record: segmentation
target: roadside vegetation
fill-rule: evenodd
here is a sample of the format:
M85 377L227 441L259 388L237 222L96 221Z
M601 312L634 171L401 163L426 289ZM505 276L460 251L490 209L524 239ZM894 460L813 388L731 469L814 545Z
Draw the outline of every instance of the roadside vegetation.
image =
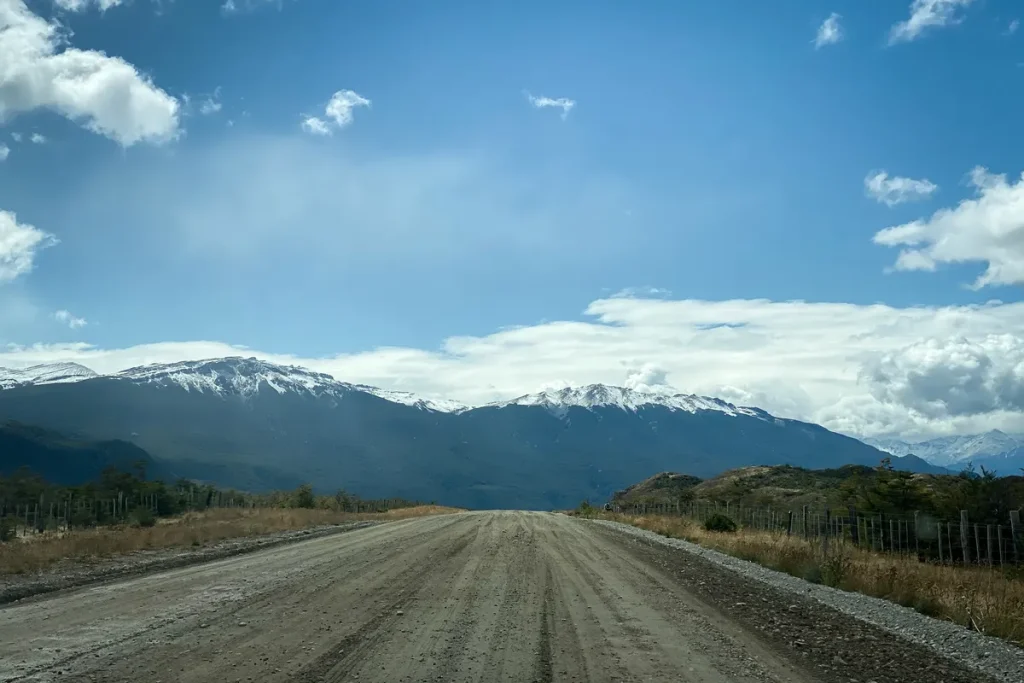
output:
M673 516L627 515L610 512L593 512L591 516L625 523L672 538L679 538L810 581L889 600L931 616L946 619L986 634L1004 638L1024 646L1024 581L1020 569L969 568L920 562L914 557L875 553L840 542L830 543L828 547L780 532L767 532L743 528L734 532L710 531L696 521Z
M129 473L106 470L98 481L75 487L54 486L24 470L0 480L0 576L40 571L63 562L86 563L135 552L174 548L196 548L221 541L363 521L394 520L455 511L454 509L396 499L365 500L343 491L329 496L315 494L311 485L305 484L292 491L254 495L181 480L174 485L145 480L142 472Z
M955 474L916 474L894 469L890 460L886 459L877 467L853 465L834 469L812 470L787 465L747 467L731 470L711 479L704 480L684 474L661 473L616 493L610 502L613 508L624 511L647 507L686 505L692 502L781 510L798 509L802 507L843 509L853 507L862 512L901 515L917 513L937 519L958 519L961 511L966 511L973 523L1007 524L1009 512L1024 508L1024 476L997 476L991 472L969 468Z
M768 503L780 512L816 501L834 505L841 511L855 508L858 514L903 516L926 515L958 517L962 510L972 520L995 524L1019 513L1024 499L1024 477L995 477L992 473L967 470L957 475L919 475L895 471L886 459L878 468L844 468L819 472L790 467L755 467L732 471L706 483L686 475L660 474L618 494L604 509L582 504L573 514L622 522L669 537L682 539L810 581L893 601L927 615L949 620L971 629L1024 645L1024 565L994 561L991 549L987 555L988 566L966 566L946 548L945 564L926 554L924 539L917 550L907 543L906 526L899 552L880 552L862 537L858 544L849 525L822 537L795 532L784 523L758 526L725 511L729 502L733 511L751 510L742 506ZM722 504L710 504L712 512L700 519L686 515L688 510L708 509L710 496L722 495ZM981 543L972 553L973 562L980 564L986 550ZM1013 539L1003 545L1009 550ZM788 519L781 513L775 520Z

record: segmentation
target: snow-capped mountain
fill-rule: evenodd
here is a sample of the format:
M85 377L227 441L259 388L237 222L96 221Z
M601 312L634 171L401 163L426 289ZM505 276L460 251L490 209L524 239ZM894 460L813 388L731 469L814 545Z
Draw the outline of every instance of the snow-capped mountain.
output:
M86 367L76 363L68 362L35 365L22 369L0 368L0 389L7 389L17 386L75 382L97 377L97 373Z
M930 463L944 467L953 467L971 462L982 462L988 459L1003 456L1024 446L1024 441L998 430L992 430L983 434L943 437L917 442L908 442L896 439L862 439L866 443L896 456L916 455Z
M365 496L399 496L471 507L566 508L584 499L605 500L615 491L655 472L673 470L708 478L736 466L785 464L817 468L855 464L876 466L883 454L871 446L813 424L778 418L756 408L742 408L714 398L595 385L543 392L474 408L341 381L320 372L247 358L224 358L138 367L105 376L73 368L21 371L10 388L0 392L0 422L13 421L84 439L128 441L149 453L162 472L249 490L291 488L306 480L325 492L341 487ZM912 461L895 466L913 468Z
M492 407L521 406L541 406L557 417L566 415L570 407L580 407L590 410L600 407L613 407L628 412L636 412L646 407L659 406L674 411L693 413L701 411L716 411L730 416L745 415L762 419L773 419L765 412L756 408L738 407L719 399L678 393L643 392L621 387L596 384L566 388L525 395L508 401L490 403Z
M329 395L339 398L351 392L367 393L392 402L437 412L455 412L466 407L454 401L423 398L407 392L392 391L370 386L341 382L328 375L297 366L278 365L253 358L230 357L226 358L139 366L109 375L101 375L84 366L74 363L58 363L34 366L23 370L0 369L0 390L19 386L82 381L101 377L131 382L137 384L181 388L189 392L234 395L246 398L254 396L262 390L270 390L279 395L289 393L317 396Z

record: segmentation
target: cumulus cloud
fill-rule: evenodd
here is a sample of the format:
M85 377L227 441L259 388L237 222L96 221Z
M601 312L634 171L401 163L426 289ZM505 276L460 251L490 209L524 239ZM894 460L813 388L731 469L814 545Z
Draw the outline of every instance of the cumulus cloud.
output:
M781 416L810 420L850 434L871 436L896 433L911 438L999 429L1024 432L1020 397L1024 303L945 307L894 308L888 306L754 300L715 301L620 298L594 300L579 321L558 321L500 330L484 336L448 338L439 349L382 348L329 357L309 358L268 353L217 342L163 343L120 349L102 349L84 345L13 347L0 353L0 366L18 367L57 360L73 360L105 373L141 364L236 355L260 357L273 362L303 365L342 379L478 404L560 386L602 383L667 390L669 381L674 390L721 397L739 404L756 405Z
M557 98L553 98L542 96L534 96L528 92L525 95L532 106L539 109L548 108L554 108L561 109L561 116L562 120L566 119L571 111L576 105L576 101L565 97Z
M126 61L95 50L82 50L67 45L68 35L58 24L48 21L30 11L24 0L0 0L0 122L34 109L49 109L125 146L144 141L160 143L174 139L179 133L179 103Z
M821 25L818 30L814 42L815 48L818 49L825 46L835 44L841 41L844 37L844 33L840 23L842 16L834 11Z
M48 140L44 135L37 133L33 133L30 137L30 142L34 144L46 144Z
M28 224L19 223L14 213L0 210L0 283L9 282L22 275L31 271L36 253L40 250L58 243L55 237Z
M88 325L87 321L83 318L75 316L67 310L58 310L53 315L54 319L72 329L78 329Z
M10 149L5 143L0 143L0 161L5 161L8 157L10 153Z
M966 8L975 0L914 0L910 6L910 17L904 21L898 23L891 28L889 38L889 45L916 40L929 30L958 24L964 21L960 11Z
M325 108L323 117L311 116L304 116L301 126L308 133L319 135L331 135L334 129L339 129L347 126L353 122L353 110L357 107L371 107L371 101L351 90L341 90L334 93Z
M938 186L926 179L914 179L900 176L890 177L885 170L870 172L864 180L865 191L868 196L891 207L903 203L925 199L938 190Z
M1010 334L986 335L974 340L963 338L925 340L880 356L865 367L864 376L874 396L882 402L903 406L931 418L984 415L1001 411L1024 412L1024 338Z
M11 137L13 141L19 143L22 141L23 137L21 133L17 132L12 132Z
M624 387L638 391L657 393L666 392L671 393L675 391L668 381L668 372L652 363L647 363L638 369L627 372Z
M939 263L981 262L987 265L986 269L973 283L974 289L992 285L1008 285L1024 283L1024 173L1015 183L1010 183L1005 175L993 174L978 166L970 173L969 181L977 196L961 201L956 207L938 210L931 217L884 229L874 236L874 241L881 245L903 247L894 266L898 270L935 270Z
M1003 35L1014 35L1018 30L1020 26L1020 19L1013 19L1008 25Z

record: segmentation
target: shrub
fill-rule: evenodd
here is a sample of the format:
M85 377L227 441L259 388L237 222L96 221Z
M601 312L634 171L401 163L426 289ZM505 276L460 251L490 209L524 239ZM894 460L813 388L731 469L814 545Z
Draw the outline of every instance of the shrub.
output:
M589 517L593 515L596 509L590 504L589 500L583 500L577 507L575 511L577 515L584 517Z
M293 502L293 507L300 508L312 509L316 507L316 501L311 484L306 483L299 486L294 493Z
M735 521L730 517L721 513L713 513L704 523L704 527L706 531L714 532L735 533L738 527Z
M842 543L835 543L826 550L822 550L819 562L821 582L832 587L841 587L852 570L853 561L851 555Z
M0 517L0 542L6 543L15 540L16 536L15 520L7 517Z
M135 509L132 514L133 525L139 527L153 527L156 523L156 517L152 511L147 508L141 507Z

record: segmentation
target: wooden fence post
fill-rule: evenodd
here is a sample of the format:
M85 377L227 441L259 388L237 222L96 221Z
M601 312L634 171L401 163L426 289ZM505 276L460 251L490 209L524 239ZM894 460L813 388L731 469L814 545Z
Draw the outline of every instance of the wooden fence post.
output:
M1021 560L1020 556L1019 543L1020 521L1020 510L1015 510L1010 512L1011 535L1014 554L1014 560L1016 564L1020 564Z
M987 559L989 567L994 566L993 559L993 524L988 524L986 529L987 553Z
M787 530L787 537L792 536L794 514L792 510L788 511Z
M915 554L920 560L919 530L919 512L915 510L914 515L914 538Z
M937 525L938 550L939 554L939 558L940 564L943 564L943 557L942 534L942 524L940 521Z
M964 565L968 566L970 563L969 534L968 515L967 510L960 510L960 529L961 543Z
M980 532L978 524L974 524L974 530L975 546L976 554L975 556L977 564L980 565L983 563L980 541Z
M1004 547L1002 529L1002 525L997 525L997 540L999 561L1001 568L1005 564Z

